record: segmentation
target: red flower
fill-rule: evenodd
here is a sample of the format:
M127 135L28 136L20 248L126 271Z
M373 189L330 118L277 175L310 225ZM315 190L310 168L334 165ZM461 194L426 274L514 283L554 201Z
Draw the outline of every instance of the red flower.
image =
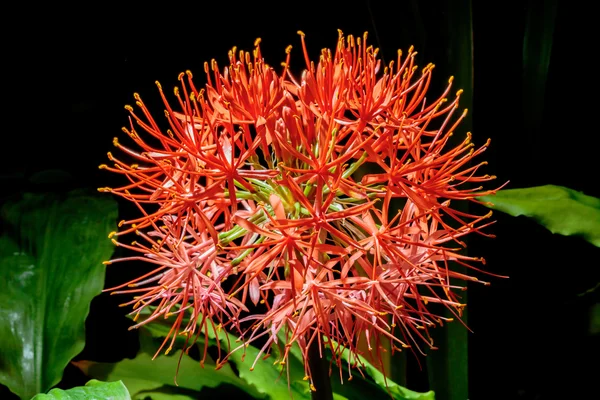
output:
M452 262L468 266L481 260L459 252L460 238L486 226L489 215L476 216L452 208L450 203L459 200L477 201L476 196L492 193L467 184L492 180L491 176L477 174L484 162L472 165L471 160L483 152L488 144L475 150L469 133L463 142L452 148L448 141L466 113L457 112L460 90L452 101L447 99L453 79L440 97L428 103L427 93L434 65L428 65L419 72L412 49L384 68L366 38L343 37L341 31L335 51L323 50L318 64L311 62L301 33L306 69L298 79L289 73L290 47L280 75L263 61L258 40L253 54L231 50L229 67L220 70L215 61L205 67L207 83L201 91L195 87L190 73L180 75L181 88L174 90L178 106L173 109L159 85L169 129L162 129L136 94L139 116L128 106L132 116L131 128L125 130L138 150L114 142L135 164L118 160L108 153L115 166L100 166L126 176L130 183L117 189L102 188L135 203L142 213L141 217L121 222L126 227L114 236L135 232L147 243L122 244L137 255L112 261L142 260L156 266L150 273L118 288L118 293L136 293L134 313L153 305L152 314L136 327L159 317L177 316L171 332L171 346L177 333L208 335L208 329L233 328L241 335L242 347L260 337L266 338L262 352L268 352L281 332L287 338L282 363L294 342L299 344L306 359L308 346L315 341L331 350L335 362L341 367L341 352L348 347L356 365L359 341L376 348L383 336L392 341L394 349L433 344L427 330L447 319L428 311L427 303L440 303L459 316L463 307L449 278L478 280L452 270ZM259 301L266 306L266 312L255 311Z

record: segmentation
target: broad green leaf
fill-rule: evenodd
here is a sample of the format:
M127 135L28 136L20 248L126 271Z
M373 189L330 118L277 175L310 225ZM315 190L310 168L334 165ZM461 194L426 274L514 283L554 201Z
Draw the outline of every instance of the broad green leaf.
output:
M531 188L502 190L493 196L481 196L479 200L490 203L489 207L509 214L513 216L526 216L532 218L555 234L580 237L600 248L600 199L576 191L562 186L546 185Z
M38 394L31 400L130 400L131 398L127 389L123 383L119 381L113 382L101 382L97 380L89 380L85 386L77 387L67 390L57 389L53 389L47 394Z
M239 372L240 377L258 391L261 395L272 399L289 398L290 394L296 399L310 399L310 393L307 382L303 380L304 372L302 357L300 349L297 344L291 347L290 356L285 366L280 364L279 353L274 346L271 356L265 360L259 358L253 370L250 369L260 350L251 345L235 352L230 356L229 361L234 364ZM338 400L356 400L368 398L385 398L390 397L397 400L435 400L434 392L420 393L409 390L388 379L363 357L361 357L367 378L362 380L360 372L354 371L354 379L348 382L346 365L344 365L345 379L342 384L335 370L331 377L334 388L334 398ZM164 338L171 326L168 320L158 319L142 328L141 339L148 333L157 338ZM230 344L236 346L236 336L220 331L219 336L222 346L225 350ZM215 337L214 333L209 330L209 334L212 346ZM343 357L347 362L348 352L344 351ZM288 389L287 367L289 370L289 378L290 384ZM284 342L284 336L280 333L279 340ZM113 379L125 379L113 375ZM149 350L147 344L142 347ZM182 336L180 345L185 340Z
M160 355L153 360L151 355L141 352L133 359L126 359L117 363L98 363L86 361L76 362L77 366L89 376L103 380L122 380L130 391L132 398L141 400L149 396L154 400L165 398L182 400L190 398L190 392L200 392L204 387L213 388L223 384L231 384L252 395L258 394L249 385L237 376L228 365L216 371L214 361L206 362L204 368L187 355L177 351L172 356Z
M239 377L245 385L250 385L254 396L273 399L286 399L292 397L297 400L307 399L311 397L308 383L303 380L304 372L302 362L295 358L290 358L287 365L280 364L278 359L279 353L274 346L271 356L264 360L261 355L253 368L252 365L259 354L260 350L251 344L244 348L240 348L231 354L228 361L234 364L238 371ZM144 326L144 330L159 338L164 338L169 330L170 324L169 320L159 319ZM228 352L229 348L233 349L240 345L236 336L220 330L218 334L222 351ZM210 345L216 345L216 334L209 328ZM288 367L289 368L290 384L288 388ZM174 376L175 368L173 368L169 376ZM197 345L202 347L204 342L200 340ZM180 346L185 339L181 337L179 341ZM237 383L236 386L248 391ZM150 311L144 311L145 315ZM200 368L197 364L194 368ZM146 349L150 351L145 344Z
M70 360L83 349L85 337L85 323L91 300L103 289L105 269L102 262L110 257L114 247L106 238L109 232L116 228L117 206L111 198L91 196L80 192L73 192L66 196L25 194L22 199L5 204L1 211L6 232L0 239L0 346L2 353L0 364L0 382L23 399L29 399L35 394L45 392L60 381L64 369Z
M401 386L385 376L364 357L359 356L362 364L360 369L365 376L364 379L360 371L354 370L352 374L353 378L349 380L348 368L349 352L347 349L342 352L344 381L342 382L337 371L337 367L333 366L332 383L334 394L351 400L390 398L398 400L434 400L435 396L433 390L426 393L420 393L412 391ZM302 357L300 349L297 344L293 344L290 350L291 359L301 364ZM284 341L284 334L279 334L279 339Z
M355 380L361 375L357 372L353 372L354 378L352 381L346 382L342 385L338 385L339 380L333 380L335 390L343 395L347 396L349 400L368 398L384 398L386 395L396 400L435 400L435 394L432 390L425 393L415 392L401 386L388 378L367 360L363 357L359 356L362 366L363 372L371 378L375 384L379 386L379 393L375 392L371 388L367 386L368 381L360 380L360 384L354 385ZM350 354L347 348L342 354L342 358L347 362ZM349 386L346 390L342 390L345 385Z
M259 354L261 350L251 345L248 346L233 352L229 357L229 361L235 364L239 372L239 376L247 382L255 387L261 394L266 395L272 399L283 399L292 397L299 400L311 398L310 391L307 382L303 381L304 374L304 370L301 362L290 358L287 365L281 364L278 351L274 346L271 356L265 360ZM234 346L238 345L236 336L220 330L219 335L219 339L223 348L227 350L229 345ZM288 372L290 384L288 388ZM258 357L258 361L254 362Z

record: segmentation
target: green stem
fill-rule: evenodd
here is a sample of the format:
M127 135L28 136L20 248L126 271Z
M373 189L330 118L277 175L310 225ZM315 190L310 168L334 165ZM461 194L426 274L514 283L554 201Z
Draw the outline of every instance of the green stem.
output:
M308 351L308 363L312 378L312 380L316 390L311 392L311 400L333 400L333 394L331 382L329 374L329 363L325 357L321 358L319 346L319 342L315 339L310 345Z

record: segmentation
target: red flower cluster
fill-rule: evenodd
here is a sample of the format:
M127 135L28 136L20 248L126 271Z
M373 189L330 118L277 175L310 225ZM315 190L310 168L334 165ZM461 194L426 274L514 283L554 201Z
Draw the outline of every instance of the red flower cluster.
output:
M462 307L450 279L478 280L450 269L449 261L465 265L483 260L459 254L460 237L481 230L490 214L477 217L451 207L452 202L492 193L468 184L494 179L477 171L486 162L471 163L488 145L475 149L470 134L454 147L449 145L450 137L467 112L457 111L461 90L449 101L452 78L444 92L434 100L426 97L434 65L418 69L412 48L385 67L364 37L343 36L341 32L335 50L323 49L317 64L310 61L302 32L301 38L306 68L299 78L290 74L290 46L281 74L264 62L257 39L253 53L231 49L227 68L220 69L215 61L205 64L207 84L198 90L190 72L179 75L180 87L175 89L176 104L170 103L159 84L169 128L163 130L137 95L138 112L127 106L131 114L130 145L113 142L128 160L120 160L108 153L115 166L100 167L125 176L130 183L120 188L101 188L137 204L141 217L123 222L115 238L135 231L140 240L129 245L113 238L114 243L132 251L133 256L110 261L142 260L155 266L149 273L110 291L135 294L134 314L149 306L153 314L136 326L161 318L174 317L170 347L178 334L197 336L224 328L238 332L242 347L260 337L267 353L282 331L286 338L282 362L287 358L291 344L298 343L305 357L312 342L331 348L334 362L341 366L341 352L347 347L355 364L359 341L377 349L382 336L392 341L394 350L424 343L433 346L427 330L446 319L427 310L427 303L440 303L460 316Z

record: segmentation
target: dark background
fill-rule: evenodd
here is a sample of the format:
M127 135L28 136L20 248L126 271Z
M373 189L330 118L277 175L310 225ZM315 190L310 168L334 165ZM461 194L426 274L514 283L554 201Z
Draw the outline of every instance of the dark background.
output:
M112 140L128 122L124 105L133 103L133 93L137 91L156 114L163 111L154 81L158 79L166 90L177 83L177 74L188 69L194 71L198 87L203 83L203 63L214 58L224 67L231 46L249 50L258 36L262 38L261 48L268 63L275 66L284 60L286 45L293 44L292 65L303 66L298 30L304 31L314 60L321 48L335 46L338 28L347 34L361 35L366 31L387 62L395 57L397 48L417 47L419 65L435 62L434 78L440 85L461 72L452 70L451 38L458 28L455 19L465 1L310 1L283 3L251 2L123 2L117 6L100 3L82 3L72 7L52 25L62 32L57 51L50 51L44 61L68 77L59 98L67 97L55 127L34 129L35 134L14 135L15 149L29 149L27 161L14 161L21 151L3 156L2 175L10 191L58 189L65 187L96 187L113 185L114 176L97 168L112 149ZM589 333L591 307L599 301L598 292L577 296L600 282L599 249L581 240L556 236L531 221L496 213L497 224L488 229L497 239L473 238L469 244L471 254L485 256L489 272L511 276L507 279L491 278L492 286L469 286L469 381L470 399L569 399L597 391L599 337ZM486 172L498 175L498 184L510 180L509 188L550 184L563 185L600 198L597 139L598 130L597 67L594 61L598 38L594 13L575 2L555 1L545 3L558 4L542 122L535 132L527 126L528 104L524 102L523 41L529 9L544 2L528 1L478 1L472 6L474 71L472 123L475 144L483 144L489 136L493 143L484 156L489 162ZM427 389L418 372L409 375L408 387L415 390ZM100 321L93 329L107 330L100 304L91 310ZM68 184L61 183L66 179L38 172L55 168L66 171ZM468 90L469 82L457 82L461 86ZM85 350L93 355L92 343Z

